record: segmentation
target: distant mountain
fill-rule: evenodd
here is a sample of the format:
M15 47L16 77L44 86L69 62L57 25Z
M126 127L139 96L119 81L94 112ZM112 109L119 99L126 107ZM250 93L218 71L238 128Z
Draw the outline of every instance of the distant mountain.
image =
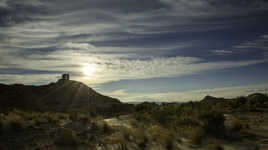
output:
M267 101L268 101L268 99L267 95L260 93L253 93L255 94L248 95L247 98L251 103L257 103L255 102L263 103Z
M244 97L245 96L242 96L234 98L229 99L213 97L214 96L205 96L201 101L200 100L201 104L209 106L216 106L218 110L225 110L242 112L245 111L268 111L267 109L268 103L268 96L265 94L259 93L255 93Z
M55 83L51 83L47 85L35 86L16 84L10 85L0 84L0 107L1 111L14 108L30 110L58 111L81 110L89 110L93 112L103 113L109 111L121 108L122 105L128 105L122 103L117 99L102 95L95 91L91 88L80 82L69 80L60 80Z
M218 102L223 100L228 101L244 101L248 103L252 103L256 102L260 103L267 102L268 100L268 99L267 95L260 93L253 93L255 94L251 94L245 97L239 97L230 99L220 98L215 97L211 96L208 95L204 97L201 101L201 102L205 103Z
M214 103L221 100L226 100L223 98L219 98L208 95L204 97L201 101L203 103Z

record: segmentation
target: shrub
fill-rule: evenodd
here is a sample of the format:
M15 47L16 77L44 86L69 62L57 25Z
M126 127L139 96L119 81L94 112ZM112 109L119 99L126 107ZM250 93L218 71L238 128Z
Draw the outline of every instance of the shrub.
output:
M102 120L95 120L91 122L91 130L101 132L101 134L108 134L112 132L112 128L104 121Z
M171 122L174 121L172 117L172 114L167 111L169 110L156 110L158 111L154 111L152 114L152 116L153 120L154 120L160 124L164 126L168 126L171 125Z
M167 150L173 150L174 148L173 142L171 138L168 138L166 141L166 142L165 146Z
M239 131L243 128L243 126L240 120L238 119L233 119L230 123L229 129L232 131L238 132Z
M4 128L5 124L3 119L1 117L0 120L0 135L4 132Z
M123 138L128 141L132 141L134 138L133 133L130 129L126 128L121 128L120 131L123 135Z
M120 143L119 146L119 150L128 150L128 149L125 143Z
M190 131L189 135L188 135L192 142L194 144L198 145L202 143L202 140L205 135L205 130L201 127L192 127L191 126Z
M128 128L124 127L120 127L119 132L120 130L120 136L124 142L125 143L126 141L130 141L134 142L138 145L140 149L145 149L149 141L148 137L146 135L145 129L142 127L140 127L133 129Z
M14 120L10 122L10 124L12 131L20 131L24 128L23 127L24 124L22 120Z
M22 117L14 113L10 113L6 116L6 120L4 121L4 125L5 127L4 128L10 131L15 131L13 132L20 131L24 128L25 123L23 119L21 118Z
M48 119L41 116L39 116L35 118L36 125L39 125L44 124L49 122L49 120Z
M153 120L151 114L148 113L138 112L136 113L135 114L135 119L138 121L140 121L144 123L153 123Z
M205 131L206 133L217 136L221 136L224 132L225 128L224 123L225 119L222 113L215 112L211 111L200 115L199 117L201 125Z
M77 146L78 142L77 136L75 132L73 130L65 128L61 128L63 129L60 129L58 138L55 140L55 144L59 146L62 146L73 147Z
M49 113L47 113L47 116L46 116L49 123L54 123L54 124L58 122L59 120L59 116L55 114Z
M145 149L149 141L149 140L146 136L146 135L140 132L139 133L139 134L134 135L136 136L136 140L138 145L141 149Z
M168 140L170 136L170 131L165 128L161 127L157 125L152 125L148 130L149 134L150 133L154 140L159 140L156 142L164 142Z
M77 111L72 111L68 114L70 115L70 119L74 121L77 121L78 119L78 115L79 115Z
M224 148L220 145L215 145L214 149L217 150L224 150Z
M118 131L117 133L110 135L112 136L107 136L102 139L102 143L105 145L111 145L118 144L122 144L126 143L126 139L123 137L125 136L120 133ZM123 127L122 129L124 129Z
M108 123L104 123L102 127L103 131L103 133L105 133L106 134L111 132L111 128L106 124Z

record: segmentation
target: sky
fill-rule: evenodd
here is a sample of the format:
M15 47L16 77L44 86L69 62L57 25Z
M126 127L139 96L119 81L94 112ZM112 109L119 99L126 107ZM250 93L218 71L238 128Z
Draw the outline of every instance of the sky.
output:
M84 83L101 93L117 98L124 102L137 101L180 101L199 100L208 95L223 97L232 97L243 96L257 92L268 93L268 1L263 0L135 0L6 0L0 0L0 83L11 84L18 83L39 85L57 81L62 73L69 73L72 80L76 80Z

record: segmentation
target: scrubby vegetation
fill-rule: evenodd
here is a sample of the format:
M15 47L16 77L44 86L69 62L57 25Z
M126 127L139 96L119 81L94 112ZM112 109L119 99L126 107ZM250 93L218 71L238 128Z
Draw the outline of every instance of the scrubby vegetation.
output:
M138 110L135 114L135 118L139 121L144 122L142 123L154 125L155 124L167 129L171 132L178 133L191 139L196 144L201 143L201 139L205 136L209 136L207 135L218 137L225 137L224 133L225 129L224 122L225 119L222 113L209 106L205 104L204 105L199 102L188 102L190 103L178 104L166 104L157 106L153 104L152 107L144 107L144 105L150 105L145 103L144 104L140 104L141 106L137 106ZM142 107L145 109L140 109Z
M14 110L0 114L0 150L19 149L35 150L38 149L77 149L81 148L90 149L103 137L107 135L111 134L112 131L108 125L99 118L95 118L89 117L82 113L76 114L76 117L72 117L73 113L47 112L30 112L22 111L14 109Z
M3 111L0 114L0 150L7 150L17 149L26 150L56 150L60 149L69 150L88 150L148 150L161 149L166 150L189 149L214 149L221 150L225 149L225 145L237 144L236 148L242 145L247 145L246 148L265 148L266 138L265 132L268 131L268 99L266 95L260 94L254 94L247 97L240 97L233 99L226 99L207 96L203 100L198 102L176 103L165 103L159 104L146 102L136 105L113 105L110 116L105 113L97 113L93 114L83 109L73 109L64 112L60 111L44 111L17 109L16 108ZM127 109L123 106L127 106L128 110Z
M182 139L189 139L188 144L194 146L194 149L210 146L208 149L225 149L219 142L228 143L247 141L256 142L258 138L264 138L251 131L249 126L256 127L254 121L252 124L251 120L258 115L263 114L260 120L264 121L264 113L267 117L268 101L267 96L262 94L254 94L247 97L240 97L233 99L216 98L209 96L205 97L202 101L198 102L178 103L164 103L160 105L146 102L135 106L135 110L132 115L137 122L132 125L135 130L135 133L141 133L138 131L142 131L139 139L147 139L140 143L134 137L138 135L133 134L133 130L126 132L126 129L122 130L125 136L121 136L120 141L126 143L131 139L141 146L140 149L151 149L155 142L161 145L163 149L178 149ZM208 141L215 141L213 147L213 142L208 145Z

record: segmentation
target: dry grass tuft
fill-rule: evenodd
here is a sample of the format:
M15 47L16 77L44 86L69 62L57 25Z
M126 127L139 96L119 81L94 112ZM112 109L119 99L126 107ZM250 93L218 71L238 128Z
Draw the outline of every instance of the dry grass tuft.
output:
M205 130L201 127L190 127L190 129L188 133L189 138L191 139L192 143L196 145L200 145L202 142L202 140L206 134Z
M7 132L17 132L23 130L26 126L25 122L20 115L19 115L15 113L11 112L12 113L8 113L8 115L4 116L5 115L1 116L0 123L1 131L2 133Z
M240 121L242 120L237 119L233 119L230 123L229 130L236 132L238 132L242 130L243 126L242 122Z

